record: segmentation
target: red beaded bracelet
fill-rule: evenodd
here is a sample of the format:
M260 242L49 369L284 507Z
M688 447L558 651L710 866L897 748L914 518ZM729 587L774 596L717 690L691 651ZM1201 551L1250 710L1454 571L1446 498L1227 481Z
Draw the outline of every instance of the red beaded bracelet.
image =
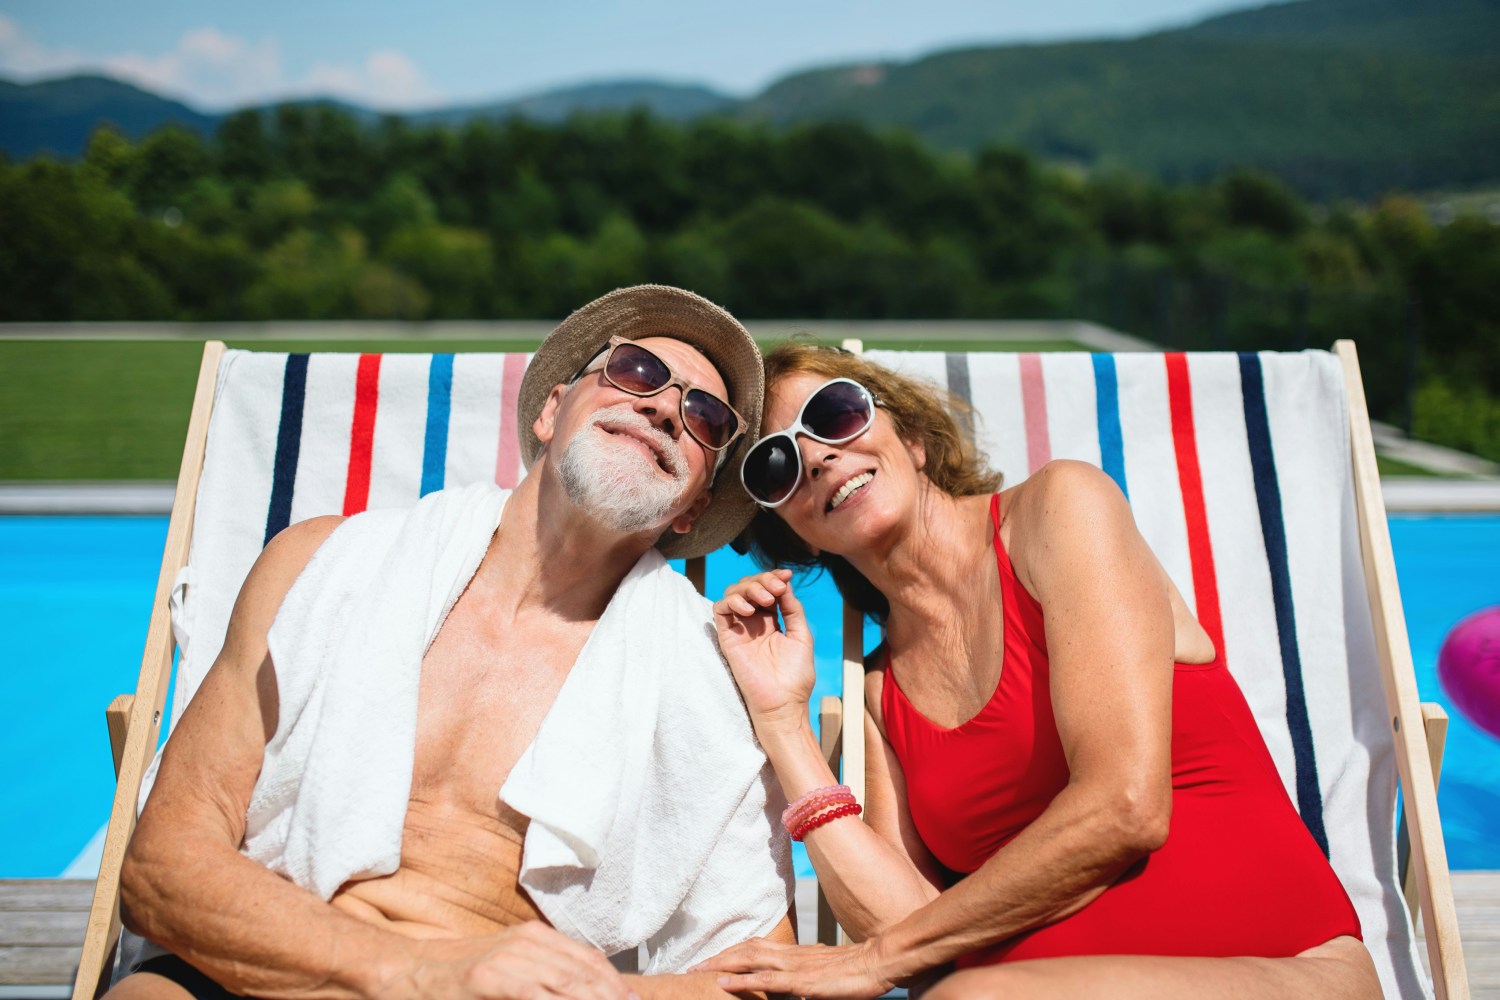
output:
M836 790L820 794L814 793L800 799L789 811L789 815L784 815L783 824L789 833L812 816L831 806L855 803L853 792L845 786L837 786Z
M785 808L781 818L784 825L788 825L794 816L805 811L807 806L817 799L841 793L849 793L852 797L852 791L847 785L835 784L814 789L806 793Z
M791 834L793 841L802 841L807 835L826 824L836 819L846 816L856 816L862 813L862 806L856 803L851 802L838 805L807 820Z

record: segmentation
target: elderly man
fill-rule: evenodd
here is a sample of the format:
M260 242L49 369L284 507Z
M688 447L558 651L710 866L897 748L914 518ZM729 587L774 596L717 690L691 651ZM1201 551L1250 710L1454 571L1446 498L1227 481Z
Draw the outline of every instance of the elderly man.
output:
M169 741L121 875L124 923L161 947L114 987L113 998L198 996L436 998L722 996L710 974L683 971L727 946L759 935L789 939L790 864L775 812L783 804L712 637L710 606L662 557L704 554L736 535L750 513L736 486L713 490L715 473L759 426L763 383L759 352L741 325L715 305L679 289L643 285L609 294L572 314L540 346L522 384L519 413L529 474L510 495L486 484L431 494L410 510L312 519L288 528L269 543L243 585L221 654ZM646 977L621 977L604 956L643 944L651 957Z

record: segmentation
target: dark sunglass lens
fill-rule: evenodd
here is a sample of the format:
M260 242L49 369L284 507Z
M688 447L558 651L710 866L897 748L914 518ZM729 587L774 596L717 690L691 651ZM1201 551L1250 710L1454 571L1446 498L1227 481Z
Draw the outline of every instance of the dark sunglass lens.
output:
M821 388L808 402L802 416L804 426L816 436L833 441L849 438L857 434L867 426L871 417L871 406L869 397L859 386L845 382L839 382Z
M766 503L776 503L785 499L796 484L799 460L792 439L779 434L757 444L746 457L743 467L743 480L753 497Z
M722 449L733 437L739 423L733 412L724 401L703 390L695 389L688 390L683 401L684 420L692 435L710 448Z
M616 345L606 365L606 374L617 385L628 392L641 393L650 393L659 389L669 381L670 375L668 368L658 357L646 349L628 343Z

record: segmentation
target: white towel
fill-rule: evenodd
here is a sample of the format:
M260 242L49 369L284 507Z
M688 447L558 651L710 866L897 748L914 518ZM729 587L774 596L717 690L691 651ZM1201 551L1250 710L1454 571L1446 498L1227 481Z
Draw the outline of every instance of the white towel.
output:
M559 930L610 953L648 945L648 971L677 971L740 940L770 931L790 904L790 855L776 819L782 803L713 636L709 604L652 549L630 571L586 643L537 735L499 794L530 820L520 879L537 906ZM430 494L409 511L376 511L352 517L333 532L292 587L268 635L279 687L280 717L249 807L245 853L327 900L348 879L382 875L397 869L414 756L417 694L421 659L487 550L507 494L487 484Z

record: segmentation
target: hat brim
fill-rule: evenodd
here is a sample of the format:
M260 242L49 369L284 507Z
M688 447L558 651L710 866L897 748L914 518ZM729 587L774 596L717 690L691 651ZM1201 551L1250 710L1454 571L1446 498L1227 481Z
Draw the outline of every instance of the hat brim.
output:
M616 335L632 340L655 336L677 339L698 349L716 368L729 390L729 402L746 421L745 432L736 441L722 463L711 501L688 533L666 532L656 546L667 558L688 558L707 554L733 539L748 525L756 507L732 473L760 426L764 389L764 369L760 351L746 329L724 309L691 292L669 286L643 285L616 290L574 311L538 347L522 379L517 410L522 456L529 467L543 445L532 428L553 387L566 383Z

